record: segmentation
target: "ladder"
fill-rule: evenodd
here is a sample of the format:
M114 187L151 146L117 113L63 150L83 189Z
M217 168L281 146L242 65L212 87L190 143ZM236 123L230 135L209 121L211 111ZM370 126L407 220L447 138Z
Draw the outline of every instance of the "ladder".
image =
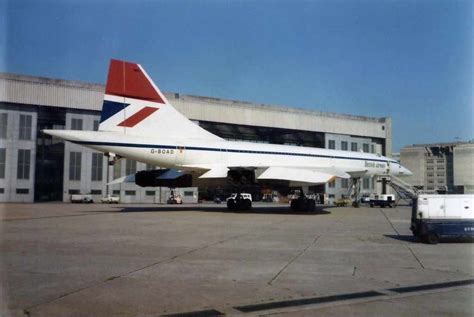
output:
M394 191L398 194L398 197L397 204L399 200L405 200L411 203L413 199L417 198L419 194L419 190L415 187L403 180L395 176L391 175L382 175L378 176L381 178L385 178L388 185L392 187Z

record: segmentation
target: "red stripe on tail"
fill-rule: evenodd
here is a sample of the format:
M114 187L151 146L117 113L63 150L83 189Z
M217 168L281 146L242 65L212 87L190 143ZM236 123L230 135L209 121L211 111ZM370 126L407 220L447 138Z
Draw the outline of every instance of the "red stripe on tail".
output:
M130 127L128 128L134 127L134 126L142 121L159 109L160 108L149 107L145 107L140 110L131 116L120 123L119 122L118 126L125 127Z
M131 98L151 101L163 104L165 103L138 65L139 64L122 61L112 59L110 62L106 88L106 94Z

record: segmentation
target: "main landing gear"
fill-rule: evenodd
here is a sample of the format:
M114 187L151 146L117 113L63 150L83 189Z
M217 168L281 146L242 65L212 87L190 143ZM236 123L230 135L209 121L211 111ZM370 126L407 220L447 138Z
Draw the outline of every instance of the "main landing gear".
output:
M292 211L299 212L304 212L302 211L310 212L314 212L316 208L316 204L315 200L310 198L306 196L303 190L303 188L301 188L299 197L296 198L291 200L291 202L290 207Z
M349 193L348 197L351 197L353 201L352 204L353 207L358 208L360 207L360 178L352 178L351 181L351 185L349 189Z
M252 206L252 202L250 198L251 197L245 197L250 194L241 194L240 192L235 195L235 197L231 196L227 201L227 206L228 210L238 211L251 210Z
M253 170L229 170L227 177L228 182L234 186L236 190L236 194L232 194L232 196L227 199L227 206L228 210L237 211L251 210L252 206L252 199L251 194L247 193L242 193L242 189L249 185L255 184L255 174Z

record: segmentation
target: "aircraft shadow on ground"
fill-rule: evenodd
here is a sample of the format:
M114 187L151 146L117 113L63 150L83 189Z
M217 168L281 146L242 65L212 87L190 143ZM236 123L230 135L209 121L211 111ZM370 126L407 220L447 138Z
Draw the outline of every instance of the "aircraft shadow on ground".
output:
M159 205L161 206L145 207L123 207L125 208L118 207L120 212L166 212L189 211L198 211L220 213L250 214L280 214L303 215L326 215L331 213L326 210L325 211L326 207L322 208L316 208L316 210L312 212L297 212L291 211L289 207L285 206L267 206L257 206L248 211L237 211L229 210L223 205L209 206L183 205L179 206L173 205Z

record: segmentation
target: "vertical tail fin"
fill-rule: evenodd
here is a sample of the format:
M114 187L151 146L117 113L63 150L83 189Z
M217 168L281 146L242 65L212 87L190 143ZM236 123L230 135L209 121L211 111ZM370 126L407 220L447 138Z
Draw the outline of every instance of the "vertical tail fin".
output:
M99 131L115 131L133 135L178 138L188 138L216 140L220 138L196 125L177 111L168 101L144 70L139 64L112 59L110 63L99 127Z

